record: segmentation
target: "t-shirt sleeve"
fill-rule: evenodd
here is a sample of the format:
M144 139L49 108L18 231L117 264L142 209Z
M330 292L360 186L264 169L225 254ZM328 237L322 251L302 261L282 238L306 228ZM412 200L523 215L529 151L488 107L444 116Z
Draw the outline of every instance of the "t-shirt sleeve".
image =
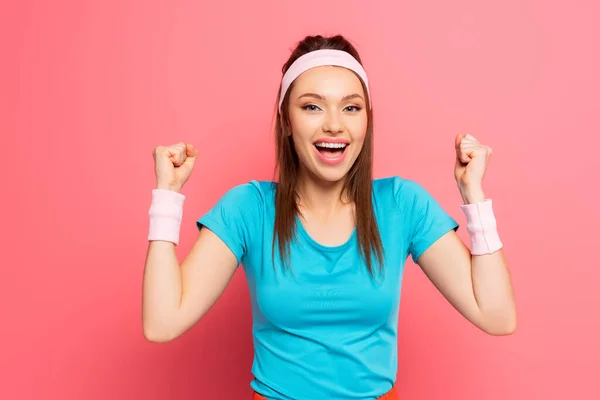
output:
M209 211L196 221L196 225L199 231L202 227L208 228L222 240L237 258L239 266L251 245L253 233L257 231L260 218L261 206L259 189L251 182L236 186L227 191Z
M404 197L401 201L405 202L406 224L408 231L408 252L412 257L413 262L417 263L420 256L435 242L442 236L451 230L458 231L459 225L441 206L436 200L423 186L416 182L411 180L403 180L401 190L397 191Z

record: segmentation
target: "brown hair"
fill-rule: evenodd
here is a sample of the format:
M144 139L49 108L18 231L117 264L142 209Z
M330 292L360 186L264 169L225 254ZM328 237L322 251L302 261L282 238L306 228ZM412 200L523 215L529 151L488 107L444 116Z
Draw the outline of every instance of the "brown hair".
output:
M297 187L299 167L299 160L291 138L288 107L289 99L294 83L292 83L284 98L280 113L278 108L279 93L276 100L277 116L275 125L276 155L276 172L278 172L278 182L276 186L275 217L273 243L273 261L275 253L275 243L277 242L284 270L289 256L290 241L295 239L296 227L296 217L299 213ZM356 230L359 244L359 252L364 259L371 275L373 276L372 256L375 255L382 270L383 258L383 248L374 212L372 201L373 120L372 108L367 107L368 119L367 131L363 147L355 162L350 169L344 192L355 205ZM282 69L283 75L297 58L307 53L322 49L331 49L344 51L350 54L361 64L361 59L355 47L341 35L327 37L319 36L308 36L299 42ZM361 81L368 105L369 103L368 93L363 81Z

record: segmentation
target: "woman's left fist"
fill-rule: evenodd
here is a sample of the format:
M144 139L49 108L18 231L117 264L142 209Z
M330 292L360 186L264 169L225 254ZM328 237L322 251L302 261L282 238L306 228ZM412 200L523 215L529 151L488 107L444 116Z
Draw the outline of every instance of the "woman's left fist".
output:
M490 158L492 154L492 149L479 143L471 134L460 134L455 137L456 160L455 169L455 178L460 189L480 190L482 185L483 178Z

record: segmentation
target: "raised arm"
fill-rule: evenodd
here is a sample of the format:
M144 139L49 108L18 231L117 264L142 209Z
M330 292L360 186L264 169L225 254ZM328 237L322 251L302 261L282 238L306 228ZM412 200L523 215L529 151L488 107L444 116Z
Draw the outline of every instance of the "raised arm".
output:
M157 182L157 187L152 196L149 242L145 265L143 280L142 319L144 336L149 340L155 342L167 342L181 335L197 322L211 307L223 292L239 264L238 258L218 236L206 227L202 227L192 248L180 265L176 256L175 248L179 240L179 231L185 196L179 193L190 175L197 156L197 151L190 145L182 142L171 146L158 146L153 152Z
M419 249L428 248L415 260L428 277L453 307L475 325L485 332L492 335L507 335L515 332L517 324L517 314L513 288L508 264L502 249L503 245L499 237L491 200L486 198L482 188L482 182L492 151L489 147L482 145L471 135L460 134L455 137L456 162L454 171L456 180L464 202L461 208L467 218L467 229L471 240L471 250L462 242L454 230L446 229L455 225L439 222L449 220L441 208L424 190L418 190L423 203L422 221L427 221L416 225L415 238L426 244ZM430 228L437 225L441 225L440 229ZM435 242L428 246L433 238Z

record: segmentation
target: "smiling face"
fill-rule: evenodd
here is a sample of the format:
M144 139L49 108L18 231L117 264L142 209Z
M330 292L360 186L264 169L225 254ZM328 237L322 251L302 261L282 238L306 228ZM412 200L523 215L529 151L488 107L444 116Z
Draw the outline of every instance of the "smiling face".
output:
M290 93L288 106L292 140L300 162L300 173L311 175L326 182L337 182L344 179L360 153L366 137L368 123L367 100L360 79L351 71L343 67L327 66L320 66L304 72L295 81Z

